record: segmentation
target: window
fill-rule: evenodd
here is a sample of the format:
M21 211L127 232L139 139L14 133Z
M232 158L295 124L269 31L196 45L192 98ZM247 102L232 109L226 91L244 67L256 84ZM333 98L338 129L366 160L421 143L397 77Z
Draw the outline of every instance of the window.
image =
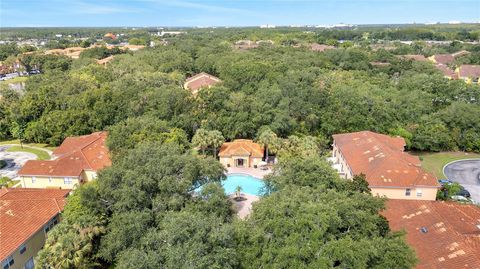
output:
M68 177L65 177L64 180L64 184L68 185L72 184L72 178Z
M11 268L14 264L14 261L13 256L10 256L6 258L2 263L2 267L3 269L7 269Z
M58 216L56 216L46 224L44 228L45 233L48 233L57 223L58 225Z
M34 261L32 256L25 264L24 269L34 269Z
M32 176L31 181L33 183L37 182L36 181L36 177L34 176Z
M405 196L410 196L411 194L411 189L407 188L405 192Z
M22 254L26 251L26 247L24 243L23 245L20 246L19 250L20 254Z
M423 193L422 189L417 189L416 194L417 197L422 197Z

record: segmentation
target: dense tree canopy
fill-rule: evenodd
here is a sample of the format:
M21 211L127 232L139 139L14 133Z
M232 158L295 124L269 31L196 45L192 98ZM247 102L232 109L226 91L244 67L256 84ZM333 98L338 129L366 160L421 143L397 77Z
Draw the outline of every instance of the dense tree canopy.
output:
M59 145L66 136L80 135L102 130L110 132L107 144L112 153L113 165L100 172L96 182L83 185L70 196L61 223L50 233L45 247L38 256L38 263L48 268L355 268L411 268L415 263L415 256L400 234L391 232L385 219L379 213L384 207L384 200L371 196L364 176L358 175L350 182L341 180L322 155L329 146L332 134L368 130L405 137L408 149L434 151L451 150L480 151L480 87L460 80L447 80L431 63L408 60L397 56L407 54L452 53L464 49L471 53L456 59L457 63L478 63L479 45L457 42L444 45L430 45L421 40L478 40L478 29L466 25L463 32L453 26L375 28L294 30L290 29L191 29L187 35L165 38L160 45L129 53L120 53L103 47L85 50L79 59L39 53L23 54L20 48L9 45L0 46L0 57L9 62L19 59L28 70L39 68L42 74L29 77L24 91L16 91L2 86L0 102L0 139L18 138L27 141ZM224 169L214 158L221 143L237 138L254 139L266 147L269 155L275 154L280 161L265 181L264 197L254 205L253 213L245 220L236 219L230 200L219 183L225 178ZM102 39L106 29L72 29L60 30L73 38L56 38L46 47L88 46L75 41L76 37ZM223 80L211 88L203 88L195 95L183 88L184 79L201 72L207 72ZM128 32L115 41L148 44L155 29L144 29ZM7 32L12 39L26 35L42 38L50 36L60 29L48 29L33 33L26 29L23 33ZM255 49L236 49L233 43L243 39L265 42ZM317 42L337 46L324 52L312 51L309 44ZM106 66L97 64L95 60L117 53ZM389 41L415 39L411 45Z

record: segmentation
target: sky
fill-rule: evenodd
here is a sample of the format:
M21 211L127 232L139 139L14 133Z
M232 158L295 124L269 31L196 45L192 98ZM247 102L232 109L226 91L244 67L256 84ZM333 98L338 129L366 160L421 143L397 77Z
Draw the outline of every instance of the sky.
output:
M383 24L441 22L457 21L468 22L480 22L480 0L0 0L0 27L46 27L63 26L68 27L79 26L230 26L287 25L315 25L344 23L351 24Z

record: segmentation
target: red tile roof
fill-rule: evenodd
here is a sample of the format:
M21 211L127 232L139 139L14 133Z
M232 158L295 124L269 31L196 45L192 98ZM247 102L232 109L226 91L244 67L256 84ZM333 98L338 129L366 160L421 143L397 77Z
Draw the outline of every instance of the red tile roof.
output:
M83 136L66 138L62 144L53 153L56 159L47 161L33 160L27 161L17 174L21 176L73 176L77 177L81 174L83 170L90 170L97 171L107 166L111 166L111 161L109 157L109 151L105 144L105 141L107 137L107 132L97 132L92 134Z
M418 186L439 187L436 179L433 175L426 172L420 167L421 163L418 157L410 155L404 152L405 140L400 137L393 137L368 131L363 131L359 132L333 135L334 141L339 150L352 170L353 174L365 174L368 182L371 187L401 187Z
M68 194L70 190L48 189L0 189L0 196L0 262L10 255L24 243L29 238L42 228L54 217L63 210L65 203L65 198Z
M194 93L198 92L198 90L204 87L210 87L222 81L218 78L212 75L203 72L189 78L185 81L184 87L185 89L189 89Z
M434 60L435 58L436 63L443 64L448 64L454 62L455 58L453 55L449 54L436 54L438 55L434 55Z
M311 50L319 52L323 52L323 51L331 49L335 49L335 47L333 46L326 45L320 44L314 43L316 44L311 44L310 47Z
M408 244L412 246L416 252L419 262L416 268L420 269L443 268L480 268L480 207L473 205L464 205L452 202L412 200L388 200L386 210L381 213L388 219L391 229L395 231L404 230L407 232L406 239ZM420 230L424 226L427 232L425 233Z
M436 64L435 67L442 72L445 77L448 77L452 79L457 79L458 77L458 75L451 69L447 66L443 64Z
M401 58L414 60L415 61L427 61L427 58L423 55L400 55L399 57Z
M461 65L459 68L459 77L470 78L479 78L480 76L480 65Z
M260 144L252 142L254 140L241 139L237 139L231 142L227 142L222 145L219 152L219 157L241 156L245 156L258 157L262 158L264 154L264 148Z
M470 54L470 52L465 50L460 50L462 51L459 51L455 53L452 54L452 56L456 58L459 57Z

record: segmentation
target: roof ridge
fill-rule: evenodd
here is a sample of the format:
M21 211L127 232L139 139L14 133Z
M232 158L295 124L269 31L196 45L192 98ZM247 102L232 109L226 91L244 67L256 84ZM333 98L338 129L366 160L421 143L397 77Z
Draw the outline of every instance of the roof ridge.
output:
M98 134L98 137L95 139L91 141L91 142L80 148L80 150L79 150L86 162L90 169L93 169L91 164L90 162L83 152L84 149L92 144L102 138L101 136L102 132L103 131L98 131L100 132L93 133L89 135Z

